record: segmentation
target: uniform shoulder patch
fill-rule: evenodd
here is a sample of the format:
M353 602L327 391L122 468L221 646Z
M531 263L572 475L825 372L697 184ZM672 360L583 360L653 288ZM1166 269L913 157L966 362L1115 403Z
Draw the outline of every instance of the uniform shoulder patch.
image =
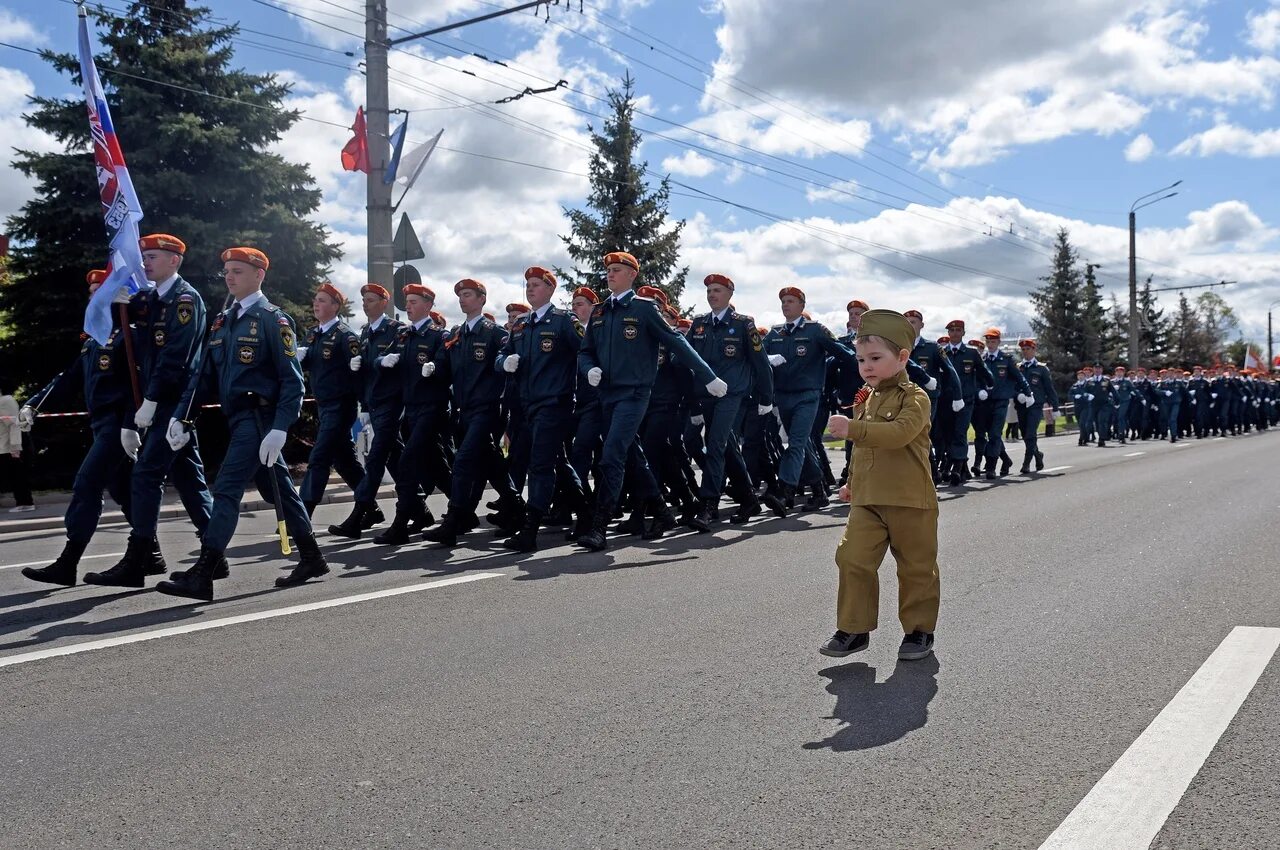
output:
M746 314L739 313L735 313L735 318L740 319L748 325L754 328L756 324L754 318Z
M603 316L604 312L604 305L600 304L593 307L592 314L591 314L593 318Z
M279 325L284 326L292 326L292 323L288 317L282 313L276 310L277 316L277 321Z
M819 324L821 331L827 338L834 339L834 335L831 330L824 325Z
M194 303L195 299L193 294L184 292L177 297L177 302L182 303Z
M571 319L575 331L579 337L584 337L585 329L581 322L577 318L576 316L572 316Z

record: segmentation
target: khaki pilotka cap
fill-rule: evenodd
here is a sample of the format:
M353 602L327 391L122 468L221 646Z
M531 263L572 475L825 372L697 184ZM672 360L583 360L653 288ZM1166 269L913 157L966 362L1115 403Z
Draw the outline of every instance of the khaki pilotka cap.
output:
M904 315L891 310L876 309L863 313L858 333L858 337L875 336L883 338L910 352L913 348L918 335L916 331Z

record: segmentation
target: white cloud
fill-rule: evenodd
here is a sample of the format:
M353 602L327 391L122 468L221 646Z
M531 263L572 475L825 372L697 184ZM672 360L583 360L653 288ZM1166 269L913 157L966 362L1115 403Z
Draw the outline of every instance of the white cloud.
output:
M1280 9L1273 8L1260 12L1250 12L1246 18L1247 26L1246 43L1258 50L1265 52L1274 52L1280 45Z
M21 149L39 152L51 152L63 149L53 137L29 126L21 118L23 111L30 108L28 98L35 94L34 82L24 72L12 68L0 67L0 138L4 138L5 151L11 156L5 159L5 167L0 168L0 222L16 212L34 196L34 188L30 180L15 168L8 167L13 149Z
M7 9L0 8L0 39L11 43L43 45L48 41L45 35L37 29L34 24Z
M1280 129L1272 129L1255 131L1229 123L1222 123L1206 131L1192 135L1175 146L1171 152L1175 155L1197 155L1203 157L1224 154L1256 158L1262 158L1280 155Z
M1143 133L1135 137L1126 147L1124 153L1125 159L1130 162L1141 162L1150 157L1155 150L1155 146L1153 141L1147 134Z
M707 176L716 171L719 166L717 162L693 150L686 150L682 155L666 157L662 162L663 171L673 174L702 178Z

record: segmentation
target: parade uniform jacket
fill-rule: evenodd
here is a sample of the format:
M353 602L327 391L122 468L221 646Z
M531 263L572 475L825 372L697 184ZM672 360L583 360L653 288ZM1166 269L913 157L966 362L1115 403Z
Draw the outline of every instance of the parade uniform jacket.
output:
M137 356L144 398L161 403L176 403L182 396L192 377L200 369L201 347L207 325L205 304L196 289L179 276L162 298L155 289L143 291L131 300L131 310L137 333Z
M338 320L323 334L317 326L309 332L306 339L307 354L300 362L301 367L309 376L312 393L318 402L322 402L351 397L358 397L360 392L360 374L350 370L350 360L362 353L359 337L343 321Z
M788 331L786 323L773 326L764 339L765 355L782 355L786 361L774 370L773 379L781 392L802 392L821 391L825 381L828 355L840 362L841 370L847 365L856 373L857 368L854 350L838 341L827 327L821 324L800 318L792 331Z
M623 294L616 307L611 298L594 307L588 322L578 359L578 371L585 376L592 368L601 368L603 373L599 389L651 389L656 378L658 345L662 344L684 364L688 366L703 387L717 377L708 365L694 350L684 336L668 326L659 314L653 301L639 296L633 290Z
M998 351L993 355L983 355L985 365L993 380L993 386L989 394L991 400L998 402L1006 402L1020 395L1030 395L1030 387L1012 357L1006 352Z
M1197 409L1204 405L1204 410L1208 410L1207 406L1210 400L1209 393L1209 383L1207 379L1203 377L1197 378L1194 377L1188 381L1186 386L1189 399L1197 405Z
M961 385L961 394L960 398L971 404L976 397L979 388L990 390L993 386L993 379L978 353L966 345L962 345L954 352L948 347L942 349L942 353L948 360L956 371Z
M1104 375L1100 378L1096 377L1085 383L1084 391L1089 395L1092 408L1096 411L1101 410L1104 406L1113 408L1117 406L1114 389L1110 378Z
M116 407L123 413L126 408L131 409L133 400L123 336L116 322L105 346L84 334L80 351L72 365L27 401L25 405L36 408L48 403L58 406L70 405L78 392L83 392L87 411L92 415Z
M828 358L835 364L837 385L836 390L839 407L847 411L851 408L856 394L865 384L856 363L856 335L851 333L838 339L840 343L849 349L855 356L853 362L844 362L836 358ZM919 363L909 358L906 364L906 373L908 380L916 383L923 389L932 377ZM958 388L958 378L954 389ZM934 396L930 395L931 403Z
M1083 410L1087 410L1091 404L1092 398L1091 394L1087 391L1086 382L1082 381L1077 381L1071 387L1067 393L1072 402L1079 418L1079 413Z
M288 314L262 296L241 314L236 305L218 315L213 323L201 369L192 379L181 401L180 411L191 410L192 414L202 399L215 393L225 415L229 418L248 410L262 409L266 413L268 430L286 430L299 418L304 388L303 376L297 358L294 322ZM232 320L231 313L239 314Z
M754 319L727 308L723 321L717 327L712 312L695 317L687 337L689 344L719 378L728 384L728 394L753 396L759 404L773 404L774 380ZM814 388L821 389L826 367Z
M1125 377L1112 379L1112 385L1117 405L1122 406L1129 404L1136 390L1131 379Z
M686 406L696 394L691 371L672 356L663 343L658 346L658 371L650 398L648 409L678 409Z
M851 506L892 505L937 511L938 502L931 475L929 459L930 452L931 404L926 392L902 373L881 382L879 387L866 393L864 402L855 404L849 424L848 437L854 444L849 479Z
M958 374L949 359L943 355L941 346L934 342L920 337L911 351L911 359L921 366L928 375L938 382L937 389L928 392L931 400L941 398L948 401L962 398L962 390Z
M1035 406L1042 408L1047 402L1055 411L1059 406L1059 399L1054 388L1050 371L1044 364L1037 361L1024 361L1018 367L1026 381L1035 400Z
M385 368L375 362L375 367L394 374L398 381L403 404L407 407L428 404L443 404L448 402L450 395L450 362L446 346L446 336L427 319L418 330L410 323L397 325L396 339L387 353L400 354L400 361L395 367ZM436 371L428 378L422 377L422 367L429 362L435 362Z
M469 331L465 322L455 327L446 341L445 346L452 384L455 411L460 414L500 404L507 376L496 369L496 361L506 341L506 330L482 316Z
M367 411L379 406L402 404L403 382L397 369L384 369L377 362L378 358L394 350L399 340L403 324L389 317L383 317L376 330L370 331L371 322L363 328L359 336L361 368L358 374L362 382L362 401Z
M549 403L567 403L573 394L576 375L577 354L581 347L584 330L573 313L556 307L548 307L541 319L536 318L537 311L523 315L515 321L495 363L495 368L505 376L503 365L507 357L514 354L520 357L517 371L510 376L516 394L526 412Z

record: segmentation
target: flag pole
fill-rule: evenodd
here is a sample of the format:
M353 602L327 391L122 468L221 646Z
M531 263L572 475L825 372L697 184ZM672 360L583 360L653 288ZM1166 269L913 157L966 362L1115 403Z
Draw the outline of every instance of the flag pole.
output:
M121 331L123 337L135 408L141 407L143 399L135 353L133 335L129 326L127 304L118 304L117 307Z

